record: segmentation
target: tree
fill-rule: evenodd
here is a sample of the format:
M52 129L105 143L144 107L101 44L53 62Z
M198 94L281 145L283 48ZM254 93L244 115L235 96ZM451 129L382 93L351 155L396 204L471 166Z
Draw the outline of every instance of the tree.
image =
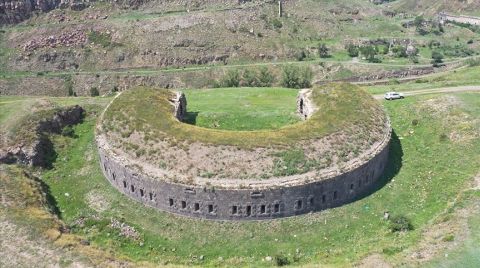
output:
M264 67L261 67L258 75L258 83L260 87L270 87L275 79L275 77L274 76L266 66L262 66Z
M416 28L423 26L425 22L425 20L423 16L417 16L414 20L414 26L418 27Z
M73 96L74 95L73 86L68 86L68 96Z
M377 57L376 59L377 52L374 46L368 45L370 46L365 46L360 48L360 51L363 56L370 62L374 63L381 62Z
M301 50L295 53L295 57L297 60L298 61L303 61L307 56L307 55L304 50Z
M350 57L358 57L359 55L359 50L358 46L352 45L354 44L349 44L347 47L347 51Z
M417 16L414 20L414 22L413 23L416 28L416 31L421 35L426 35L430 32L426 29L425 30L426 22L426 21L423 16Z
M309 66L306 66L300 69L300 81L299 88L307 88L311 87L311 82L313 78L313 72Z
M407 58L408 56L407 52L405 47L401 45L395 45L392 50L396 57L401 58Z
M302 68L292 65L287 65L283 68L282 77L282 86L289 88L306 88L311 86L311 82L313 75L313 73L310 67L306 66Z
M90 96L94 97L99 96L99 91L96 87L92 87L91 89L90 87Z
M282 77L282 84L284 87L291 88L297 88L299 83L299 76L298 71L299 73L298 67L291 65L287 65L283 68Z
M320 45L319 43L318 50L320 58L326 58L330 57L329 52L329 50L327 46L323 43L321 43Z
M256 71L251 69L246 69L243 73L242 79L243 83L243 85L249 87L254 87L259 85Z
M441 53L437 51L433 51L432 54L432 63L434 67L438 67L439 66L443 63L444 55Z
M223 78L221 84L225 87L238 87L240 84L240 75L238 71L239 70L234 69L228 71Z

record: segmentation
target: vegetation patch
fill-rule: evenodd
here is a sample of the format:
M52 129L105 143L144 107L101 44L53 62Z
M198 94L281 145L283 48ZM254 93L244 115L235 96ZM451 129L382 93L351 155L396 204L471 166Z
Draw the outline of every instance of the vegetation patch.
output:
M274 155L278 158L274 162L274 170L273 172L274 176L289 176L295 174L300 174L308 172L313 165L315 165L313 161L307 159L303 150L293 149L294 150L283 151Z

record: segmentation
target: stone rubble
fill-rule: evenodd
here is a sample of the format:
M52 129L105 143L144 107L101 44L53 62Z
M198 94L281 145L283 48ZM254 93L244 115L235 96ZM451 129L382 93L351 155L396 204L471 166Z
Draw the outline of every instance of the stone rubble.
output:
M120 235L134 240L138 240L140 239L140 235L135 229L135 228L119 221L119 220L112 218L111 221L110 227L120 230Z
M61 46L68 47L73 47L82 45L87 42L87 35L85 31L81 30L75 30L73 31L56 35L52 35L45 37L38 37L33 39L26 43L22 47L23 51L33 51L42 48L50 48L63 47Z

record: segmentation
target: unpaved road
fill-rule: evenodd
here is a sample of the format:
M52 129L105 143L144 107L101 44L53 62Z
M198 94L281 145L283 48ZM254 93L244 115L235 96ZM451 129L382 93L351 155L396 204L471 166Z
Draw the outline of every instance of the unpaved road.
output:
M409 91L401 91L406 97L409 96L420 95L436 93L446 93L465 92L476 91L480 91L480 86L459 86L457 87L450 87L438 88L428 89ZM378 94L373 96L376 99L383 99L384 94Z

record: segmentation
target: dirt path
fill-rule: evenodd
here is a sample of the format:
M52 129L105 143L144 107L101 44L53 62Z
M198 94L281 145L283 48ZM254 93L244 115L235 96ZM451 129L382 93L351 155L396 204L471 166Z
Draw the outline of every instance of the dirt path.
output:
M426 89L420 90L406 91L402 91L405 97L417 95L422 95L436 93L448 93L465 92L476 91L480 91L480 86L461 86L457 87L448 87L440 88ZM375 99L383 99L384 94L382 94L373 95Z

